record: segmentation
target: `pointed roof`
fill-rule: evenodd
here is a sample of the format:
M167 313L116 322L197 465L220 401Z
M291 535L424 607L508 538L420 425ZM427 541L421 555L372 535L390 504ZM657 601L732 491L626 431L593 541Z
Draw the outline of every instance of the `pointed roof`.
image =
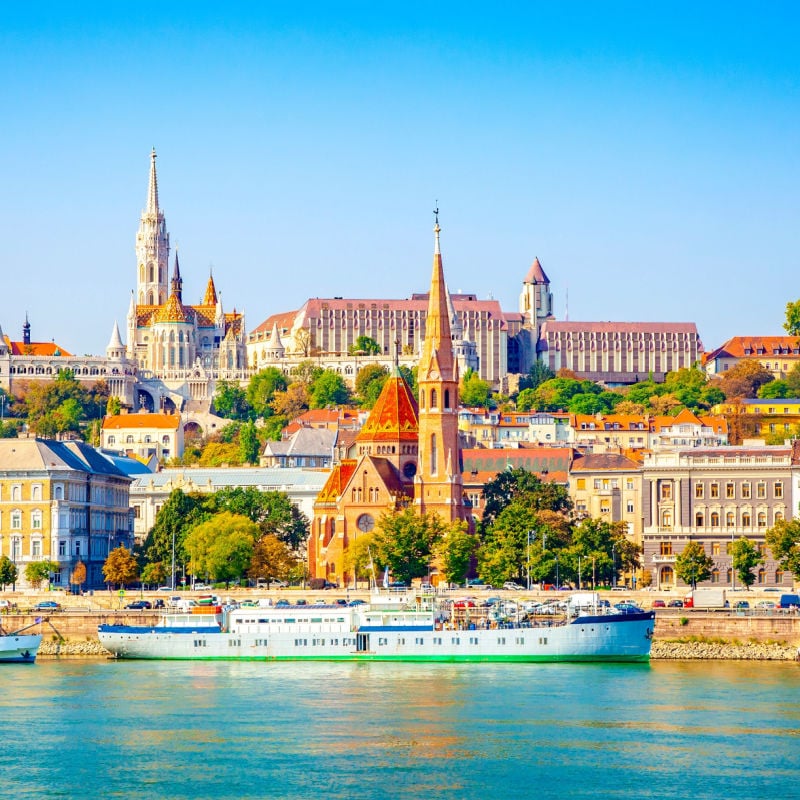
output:
M213 278L213 274L210 272L202 304L205 306L216 306L217 302L217 294Z
M450 319L448 310L447 293L444 277L439 237L440 229L437 218L434 228L435 243L431 284L424 342L419 372L420 376L427 376L430 372L431 363L434 357L438 357L439 367L448 371L453 364ZM456 375L440 373L442 378L456 380Z
M171 292L176 296L179 301L182 301L182 284L183 282L180 274L179 263L178 250L176 246L173 275L171 281Z
M357 436L357 441L394 440L417 441L419 432L418 405L409 386L399 369L395 368L392 375L387 379L377 401Z
M191 309L183 305L175 293L172 293L165 304L159 308L155 315L155 322L167 322L172 323L189 321L192 313Z
M150 213L157 214L159 210L158 189L156 167L156 152L154 146L151 153L151 164L150 169L146 212Z
M277 322L273 326L271 334L266 346L267 350L274 352L284 352L285 349L281 341L277 326Z
M335 503L342 494L347 484L355 471L357 464L356 459L343 459L340 463L333 468L323 487L320 491L315 501L315 505L322 503Z
M106 350L117 349L124 349L124 345L122 341L118 325L115 320L114 326L110 340Z
M549 284L550 282L543 270L537 256L534 260L524 280L524 283L533 284Z

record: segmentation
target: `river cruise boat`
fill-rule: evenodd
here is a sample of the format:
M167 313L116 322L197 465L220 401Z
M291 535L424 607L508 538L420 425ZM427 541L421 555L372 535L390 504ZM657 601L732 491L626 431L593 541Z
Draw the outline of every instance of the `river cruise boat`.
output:
M431 595L381 593L372 596L370 602L345 605L281 605L262 607L197 606L188 613L165 613L155 625L100 624L98 634L100 642L114 657L130 659L179 659L475 662L648 661L655 619L653 611L622 612L603 606L595 594L587 592L560 605L526 612L519 604L512 612L471 600L447 600Z
M18 631L7 633L0 628L0 663L34 663L42 640L42 633L30 634L23 633L34 625L30 625Z

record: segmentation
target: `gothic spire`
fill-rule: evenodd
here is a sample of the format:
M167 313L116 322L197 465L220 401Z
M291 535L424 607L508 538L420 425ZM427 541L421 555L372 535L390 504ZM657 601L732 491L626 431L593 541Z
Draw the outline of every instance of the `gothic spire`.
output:
M217 294L213 278L213 274L210 270L208 281L203 300L203 306L216 306L217 302Z
M157 214L159 209L158 194L158 188L156 168L156 160L157 156L154 146L151 153L151 164L149 178L148 194L146 210L149 213Z
M178 252L177 248L176 246L174 269L171 281L171 294L175 295L179 301L182 301L182 279L180 274Z
M444 278L439 236L438 209L434 228L435 240L432 275L426 324L426 331L420 367L420 371L428 369L432 361L438 356L439 366L448 370L448 374L443 373L441 377L445 379L455 379L453 368L450 318L448 306L448 295Z
M30 332L31 334L31 328L27 313L26 311L25 322L23 328L23 344L31 344Z

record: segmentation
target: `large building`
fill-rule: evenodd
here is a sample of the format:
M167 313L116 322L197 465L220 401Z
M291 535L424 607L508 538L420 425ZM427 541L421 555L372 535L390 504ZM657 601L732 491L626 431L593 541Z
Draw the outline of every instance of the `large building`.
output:
M777 379L785 379L790 370L800 362L800 336L735 336L716 349L705 355L703 362L704 368L709 375L719 375L727 371L743 360L756 360Z
M102 568L111 549L123 545L131 549L133 544L133 522L129 499L130 478L115 465L114 461L86 444L76 441L62 442L31 438L29 439L0 439L0 555L9 556L19 571L18 585L25 586L24 570L33 561L50 560L58 565L51 584L60 588L68 588L71 575L79 561L86 566L86 588L101 588L104 584Z
M388 379L372 411L356 437L354 458L344 459L335 466L315 503L313 524L308 544L309 571L312 577L348 582L353 578L346 554L361 534L370 534L381 516L412 505L421 514L436 514L447 522L467 518L462 480L458 425L458 364L453 345L439 239L439 225L436 221L433 269L426 316L426 327L418 373L419 405L399 370Z
M155 150L152 151L146 207L142 213L136 239L137 280L128 311L126 356L138 367L137 405L150 411L183 409L186 403L193 401L206 411L218 379L241 380L247 377L246 364L244 315L236 311L225 312L213 278L209 276L201 301L195 304L184 302L182 277L177 252L170 278L169 271L170 243L164 212L159 203Z

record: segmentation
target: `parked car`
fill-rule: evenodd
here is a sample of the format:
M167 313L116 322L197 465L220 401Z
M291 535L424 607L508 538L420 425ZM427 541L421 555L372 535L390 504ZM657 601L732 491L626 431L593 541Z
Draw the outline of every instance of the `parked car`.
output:
M644 610L633 603L629 602L622 602L615 604L615 608L624 613L640 613Z
M339 584L335 582L325 581L324 586L323 584L323 589L337 589L339 588Z
M212 587L210 585L203 583L195 583L193 587L194 591L210 591Z
M152 608L152 602L145 600L138 600L130 603L126 605L126 609L137 610L143 610Z
M335 601L335 605L340 606L346 606L348 605L348 601L344 598L337 598Z
M347 604L351 607L353 607L366 604L366 601L359 599L353 599Z
M54 601L41 601L33 606L32 610L37 611L49 611L53 612L62 610L60 604Z
M672 608L683 608L684 604L682 600L678 599L672 599L667 602L667 607Z
M771 601L763 600L759 601L755 604L755 608L761 610L772 610L776 608L776 604Z
M750 603L746 600L739 600L733 605L734 610L746 610L750 608Z
M788 611L800 609L800 597L796 594L781 594L779 605L780 609Z
M285 599L279 599L275 604L275 608L282 607L289 607L291 604L289 600Z
M298 599L294 602L296 606L307 606L308 604L306 600L304 599Z
M504 590L515 591L523 591L525 587L522 586L515 582L505 582L502 587Z
M666 608L666 604L664 600L660 599L655 599L652 603L652 608Z

